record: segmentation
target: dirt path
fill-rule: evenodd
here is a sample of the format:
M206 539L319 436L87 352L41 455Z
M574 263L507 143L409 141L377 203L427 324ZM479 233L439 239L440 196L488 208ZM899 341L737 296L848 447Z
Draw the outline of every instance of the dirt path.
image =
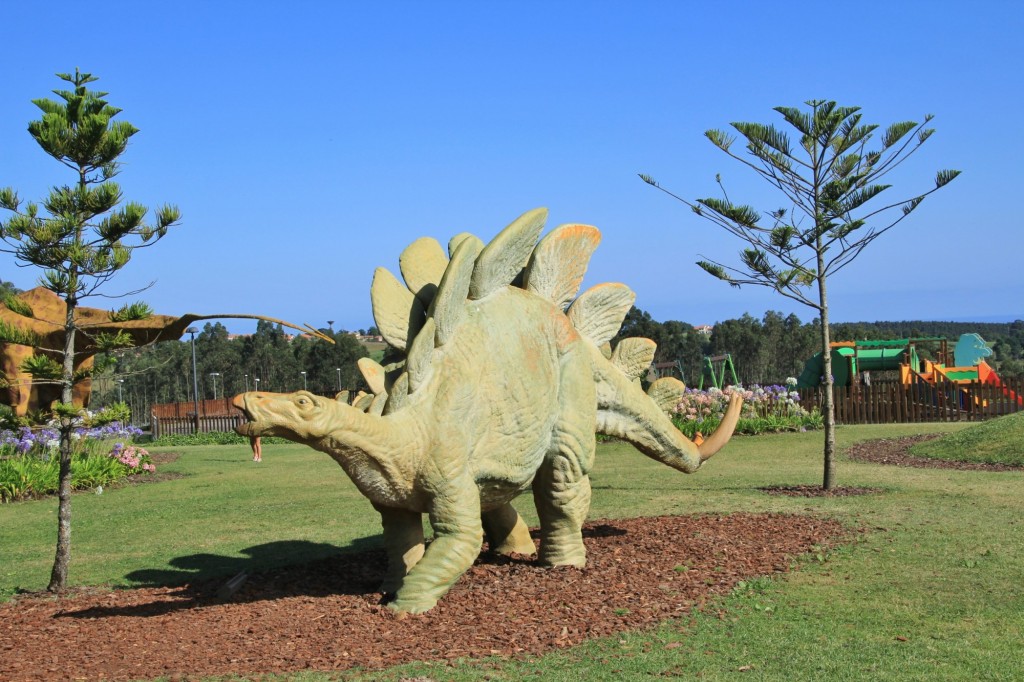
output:
M989 471L1019 471L1022 467L992 463L967 462L944 460L912 455L908 452L914 444L934 439L940 436L927 434L922 435L880 439L861 442L850 447L845 453L850 459L888 465L904 467L934 468L964 470Z

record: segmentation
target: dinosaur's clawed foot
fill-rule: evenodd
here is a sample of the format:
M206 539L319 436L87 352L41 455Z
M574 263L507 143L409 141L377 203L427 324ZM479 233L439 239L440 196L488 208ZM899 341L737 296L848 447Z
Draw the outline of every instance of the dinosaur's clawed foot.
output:
M410 615L422 614L430 610L437 604L437 600L413 600L398 598L386 603L386 606L397 614L399 618L404 618Z
M586 565L586 552L583 548L561 551L557 550L545 551L543 546L538 556L538 563L543 566L551 567L562 566L570 566L583 569Z

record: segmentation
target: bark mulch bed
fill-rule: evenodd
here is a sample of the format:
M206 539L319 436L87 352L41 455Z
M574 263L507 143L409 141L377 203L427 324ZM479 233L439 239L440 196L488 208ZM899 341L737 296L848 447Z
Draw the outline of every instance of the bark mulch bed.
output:
M759 489L768 494L795 497L841 497L872 494L882 492L881 488L846 486L839 486L826 490L820 485L796 485L792 486L784 486L764 487Z
M1021 471L1024 467L993 463L966 462L945 460L909 455L910 448L917 443L935 439L940 436L929 434L872 440L855 444L846 451L846 455L853 460L906 467L935 468L965 470L998 471Z
M528 558L481 557L432 612L400 620L380 604L376 588L385 563L382 551L340 555L311 563L253 574L229 601L216 598L225 580L201 582L175 587L115 590L91 587L62 598L29 594L0 606L0 680L102 679L115 680L300 671L307 670L379 669L411 661L442 661L465 657L536 655L590 639L652 626L700 607L709 596L729 592L741 579L784 572L798 555L849 540L852 532L834 520L778 514L735 514L592 521L583 531L589 554L587 569L535 567Z

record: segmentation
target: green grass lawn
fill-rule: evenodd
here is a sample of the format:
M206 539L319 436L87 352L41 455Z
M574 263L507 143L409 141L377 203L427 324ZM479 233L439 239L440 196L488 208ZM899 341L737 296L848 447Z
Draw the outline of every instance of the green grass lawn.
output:
M941 459L949 459L973 462L1005 464L1015 466L1024 466L1024 412L984 422L970 428L959 431L942 439L921 443L914 446L910 452L915 455Z
M298 680L355 679L516 680L526 676L544 680L701 679L811 680L1024 680L1024 586L1024 473L900 468L840 460L839 484L882 488L881 494L835 498L791 498L765 495L758 487L821 482L821 433L737 437L699 473L689 476L672 471L617 442L599 445L591 518L743 511L775 511L824 515L866 530L859 540L826 556L805 559L800 570L773 581L757 580L699 615L652 631L596 641L528 661L492 661L414 665L379 673L287 676ZM180 447L181 459L162 469L187 474L186 478L79 495L74 498L72 582L91 584L161 584L307 560L345 549L361 549L376 543L379 523L371 508L331 460L299 445L265 446L263 465L252 464L245 446ZM0 594L44 587L47 581L55 533L56 501L45 500L0 506ZM960 424L841 427L838 432L840 449L858 440L962 429ZM531 525L536 521L528 498L517 504Z

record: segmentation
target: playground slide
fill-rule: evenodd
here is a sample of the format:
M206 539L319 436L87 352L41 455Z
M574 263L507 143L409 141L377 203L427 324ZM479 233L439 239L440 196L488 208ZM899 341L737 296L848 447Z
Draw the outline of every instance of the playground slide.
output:
M1024 406L1024 397L1005 386L997 374L984 360L980 360L976 366L964 367L946 367L926 361L925 372L911 372L919 379L934 385L939 375L950 383L964 385L963 392L966 397L970 397L970 391L966 386L974 382L978 382L995 387L1011 400L1017 402L1019 406ZM905 375L904 383L908 382Z
M996 373L987 363L982 360L978 366L978 370L979 380L984 383L989 384L1001 390L1003 394L1021 406L1024 406L1024 396L1019 395L1014 391L1006 387Z

